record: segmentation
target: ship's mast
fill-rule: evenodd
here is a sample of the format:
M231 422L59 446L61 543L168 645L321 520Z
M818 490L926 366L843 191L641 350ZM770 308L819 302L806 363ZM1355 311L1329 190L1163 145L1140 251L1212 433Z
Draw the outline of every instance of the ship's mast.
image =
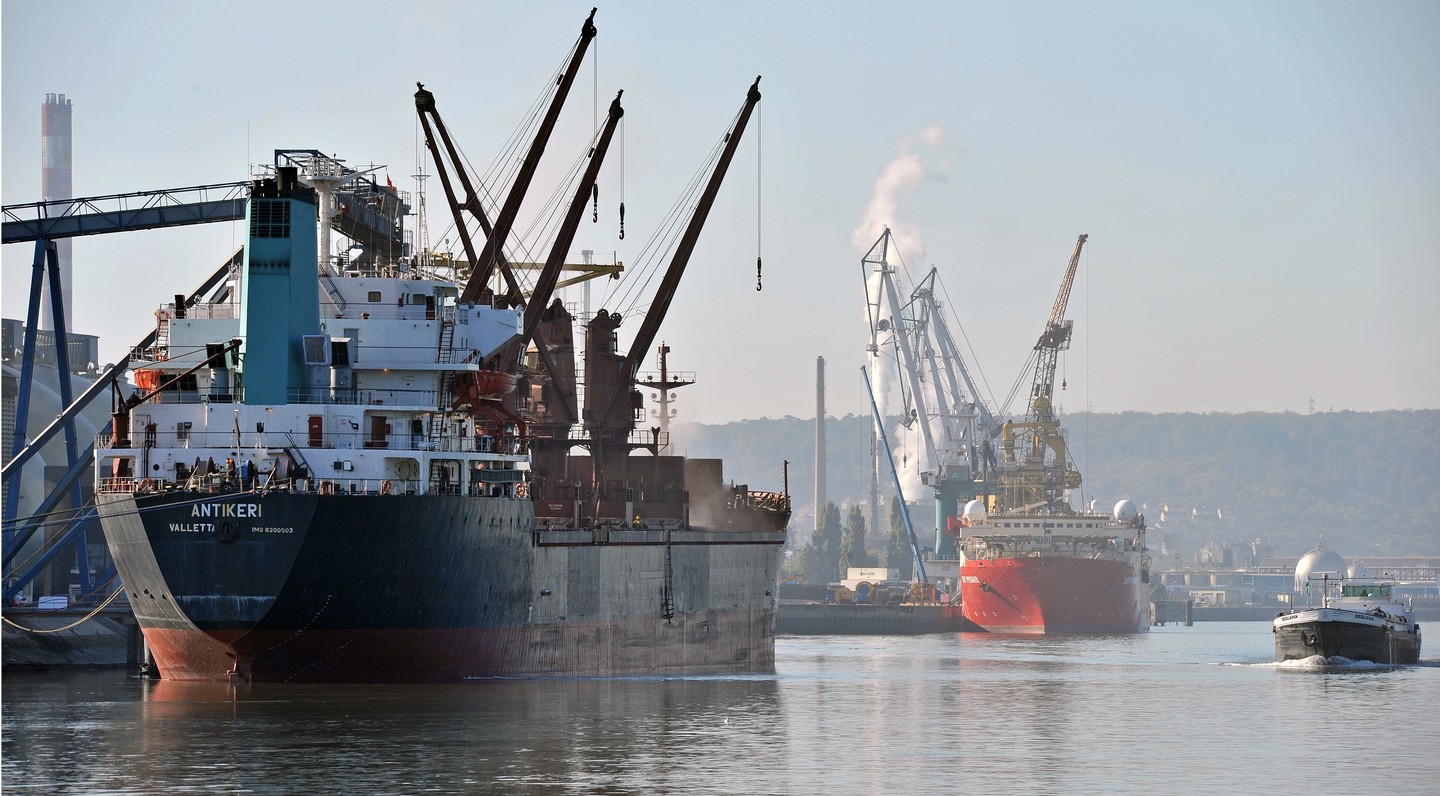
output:
M670 390L693 384L694 379L692 374L676 374L668 369L668 355L671 350L669 346L662 342L658 349L659 376L657 381L652 373L644 378L638 383L644 387L658 390L657 404L658 408L652 412L657 417L660 439L669 440L670 422L676 411L670 408L670 403L674 398Z

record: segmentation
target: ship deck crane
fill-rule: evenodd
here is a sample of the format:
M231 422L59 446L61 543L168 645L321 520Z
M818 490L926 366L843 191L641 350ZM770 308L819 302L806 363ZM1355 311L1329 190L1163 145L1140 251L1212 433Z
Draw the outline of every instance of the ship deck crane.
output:
M601 309L586 327L585 361L584 438L571 442L589 447L593 463L592 477L597 485L612 479L624 479L631 450L648 449L657 456L662 445L658 426L646 434L631 435L644 404L636 384L640 365L648 354L675 295L754 108L761 98L758 86L761 78L757 75L727 135L708 180L693 209L662 280L627 354L620 355L617 331L623 315Z
M600 410L586 419L592 426L592 437L626 435L634 426L634 415L628 401L624 401L634 389L636 375L643 360L648 354L676 293L680 282L754 108L761 98L758 86L761 78L757 76L731 129L725 137L725 144L674 253L665 274L626 356L608 379L588 372L591 368L587 361L587 415L592 408ZM592 348L587 344L587 359Z
M1080 234L1045 327L1033 348L1034 368L1027 411L1024 421L1006 423L1002 428L1002 449L1005 472L1001 479L1001 497L1006 507L1013 509L1042 509L1051 512L1063 512L1067 506L1063 492L1081 485L1081 473L1069 467L1066 444L1054 413L1053 398L1055 374L1059 352L1069 349L1074 323L1064 317L1082 251L1089 235ZM1017 458L1017 445L1021 450Z
M565 68L556 81L554 93L493 225L451 136L438 111L434 95L418 82L415 95L416 109L433 162L454 218L455 227L471 269L460 299L462 303L490 302L495 298L489 284L497 269L506 283L505 302L514 307L526 302L526 296L503 252L506 241L589 44L597 32L593 22L596 9L590 10ZM527 340L534 339L538 358L548 379L562 395L552 405L560 410L561 424L567 426L578 419L574 387L563 387L574 379L567 370L558 365L538 330L538 315L545 310L556 279L545 275L551 268L548 258L540 278L542 283L549 285L545 294L530 296L527 308ZM478 254L467 225L467 217L475 218L486 238ZM603 156L603 150L593 154L587 177L592 182ZM620 115L618 97L611 110L612 124ZM573 240L573 228L566 237L563 230L558 240ZM456 181L465 194L463 200L457 197ZM554 267L557 275L564 262ZM515 417L508 409L502 414Z
M596 9L592 9L584 24L568 64L557 81L554 94L493 226L455 145L437 110L433 94L417 82L416 107L428 148L455 220L457 233L472 270L460 301L474 304L490 291L488 283L498 268L507 285L507 298L514 303L520 301L523 292L503 253L503 247L547 142L590 42L596 34L593 20ZM467 213L477 221L487 240L477 253L466 222ZM464 199L458 199L451 173L452 169L464 192Z

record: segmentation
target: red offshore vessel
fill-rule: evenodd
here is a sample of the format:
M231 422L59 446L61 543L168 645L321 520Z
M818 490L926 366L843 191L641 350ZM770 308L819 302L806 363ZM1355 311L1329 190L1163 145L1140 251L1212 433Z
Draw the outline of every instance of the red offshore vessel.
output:
M1025 420L1001 425L1001 458L995 494L989 506L979 499L968 502L959 521L960 591L965 618L987 631L1017 633L1127 633L1148 631L1148 560L1145 554L1144 519L1129 500L1119 501L1110 515L1091 509L1077 512L1069 503L1069 493L1080 486L1082 476L1071 464L1052 401L1057 352L1068 349L1073 325L1063 316L1086 235L1080 235L1044 332L1034 347L1034 377Z
M1061 512L1015 511L987 517L979 500L967 504L962 533L960 581L964 617L987 631L1015 633L1138 633L1148 629L1148 577L1144 562L1144 523L1129 500L1118 503L1113 516L1094 512Z

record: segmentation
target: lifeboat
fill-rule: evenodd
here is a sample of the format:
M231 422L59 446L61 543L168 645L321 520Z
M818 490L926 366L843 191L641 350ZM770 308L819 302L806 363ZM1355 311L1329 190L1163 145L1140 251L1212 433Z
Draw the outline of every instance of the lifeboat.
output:
M517 376L511 373L491 370L457 374L452 387L453 406L476 405L484 401L497 401L516 390L518 381Z
M161 375L159 371L148 369L136 369L132 373L136 386L143 392L147 393L152 392L158 388L161 382Z

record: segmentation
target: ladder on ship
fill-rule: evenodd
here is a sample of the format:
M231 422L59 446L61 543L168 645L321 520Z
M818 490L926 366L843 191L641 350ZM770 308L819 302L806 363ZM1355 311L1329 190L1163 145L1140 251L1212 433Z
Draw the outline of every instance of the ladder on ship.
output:
M459 473L451 475L449 463L433 460L430 462L429 483L428 492L435 494L459 494Z
M430 414L427 441L429 450L436 451L444 450L443 443L447 418L446 412L438 411ZM449 373L442 383L448 383Z
M666 531L664 581L662 595L662 616L668 623L675 615L672 548L671 541L672 531L667 526Z
M437 412L431 415L428 437L431 450L442 450L442 441L451 400L450 396L455 379L455 371L445 370L440 373L439 390L437 397ZM446 364L452 362L453 342L455 327L454 319L442 317L437 345L437 363Z
M151 352L139 352L143 355L154 355L157 359L161 356L168 357L170 322L169 317L157 317L157 323L154 342L154 346Z
M453 362L453 341L455 329L455 321L450 316L441 319L437 350L437 363L447 364Z
M346 303L337 287L334 283L332 274L327 271L320 272L320 282L329 296L336 309L336 313L343 313L346 307Z

